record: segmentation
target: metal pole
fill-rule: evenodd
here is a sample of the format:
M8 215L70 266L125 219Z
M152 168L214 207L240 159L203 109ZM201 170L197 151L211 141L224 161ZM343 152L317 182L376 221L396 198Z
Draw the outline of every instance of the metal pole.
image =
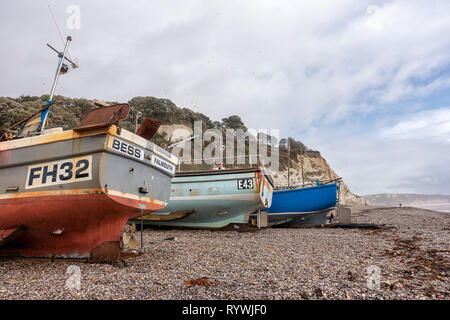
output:
M339 180L337 183L338 183L338 196L337 203L339 207L340 204L340 189L341 185Z
M288 189L290 186L290 141L288 137Z
M143 250L143 219L141 215L141 224L140 228L141 228L140 232L141 240L141 253Z
M70 63L71 63L73 69L79 68L78 67L78 65L71 60L69 58L65 57L65 60L69 62ZM60 55L62 53L60 52L54 48L49 44L47 44L48 47Z
M260 223L261 216L261 212L262 211L258 210L257 219L257 228L261 228Z
M301 153L301 162L302 178L302 184L304 184L304 156L303 154L304 150L302 150Z
M51 91L50 96L48 101L51 102L53 99L53 97L56 87L59 77L61 68L68 48L69 43L72 39L71 36L68 36L67 39L62 55L61 54L59 55L60 61L57 70L55 78Z
M141 116L143 114L139 111L138 113L137 111L136 118L135 129L135 133L137 133L138 127L138 120Z
M61 68L68 48L69 42L73 39L69 36L68 35L67 40L64 49L62 53L59 53L59 61L56 74L55 77L50 94L49 98L46 104L48 106L50 106L53 100L54 93L57 85L60 74ZM41 122L40 127L41 125L40 130L39 130L41 134L45 128L46 123L48 116L50 107L48 107L46 111L42 111L45 112L44 118Z

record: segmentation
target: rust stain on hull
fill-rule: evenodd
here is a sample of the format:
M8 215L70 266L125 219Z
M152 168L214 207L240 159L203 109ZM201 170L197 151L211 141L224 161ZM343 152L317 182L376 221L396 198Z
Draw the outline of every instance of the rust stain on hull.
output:
M150 214L144 215L138 218L137 220L152 221L172 221L181 219L189 215L193 214L196 210L186 210L188 211L184 211L170 212L170 213L166 215L156 214Z
M150 215L166 206L169 194L171 175L156 168L148 161L108 147L107 142L112 136L128 142L136 140L137 147L153 154L156 147L153 143L123 129L119 130L117 122L128 114L126 105L121 105L107 114L104 108L101 112L106 123L101 127L96 115L77 129L0 142L0 177L5 177L0 183L0 230L2 234L0 241L0 255L9 256L67 258L89 259L93 261L107 261L116 260L124 257L121 247L123 230L127 221L146 214ZM88 162L90 178L76 181L64 182L55 180L55 184L28 186L27 170L34 166L45 168L57 165L52 162L65 161L75 167L72 160L81 155L92 155ZM147 182L155 191L146 195L137 192ZM164 159L176 164L177 158L168 153ZM133 176L129 170L131 164L141 176ZM77 175L75 169L69 169L70 176ZM64 172L57 176L67 175L67 165ZM44 191L34 191L38 188L45 188Z
M34 198L0 199L0 229L6 229L20 218L21 223L27 227L20 236L0 247L0 255L35 257L55 257L104 259L106 261L117 260L120 256L120 245L123 228L127 221L143 214L134 208L139 206L139 200L132 207L119 203L106 194L88 194L63 195L61 196L41 196L38 201ZM147 204L147 211L151 212L163 208L158 204ZM137 200L128 200L132 202Z

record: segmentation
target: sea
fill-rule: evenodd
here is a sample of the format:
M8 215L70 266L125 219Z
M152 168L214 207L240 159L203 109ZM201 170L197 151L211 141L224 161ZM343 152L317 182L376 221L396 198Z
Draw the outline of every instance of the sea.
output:
M448 204L443 205L439 204L412 204L411 206L419 208L437 211L443 212L450 213L450 205Z

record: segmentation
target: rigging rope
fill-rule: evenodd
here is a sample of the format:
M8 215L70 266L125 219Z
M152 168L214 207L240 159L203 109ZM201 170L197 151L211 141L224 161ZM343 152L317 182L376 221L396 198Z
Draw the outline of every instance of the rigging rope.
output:
M49 10L53 20L57 29L63 44L63 45L65 44L64 39L61 32L59 27L54 16L52 11L50 5L48 5ZM72 59L68 50L67 49L67 54L70 60L72 60Z

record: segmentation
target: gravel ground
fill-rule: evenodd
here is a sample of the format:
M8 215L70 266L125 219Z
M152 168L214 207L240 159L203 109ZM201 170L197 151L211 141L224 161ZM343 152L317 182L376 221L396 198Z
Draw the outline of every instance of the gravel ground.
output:
M299 229L275 228L246 233L231 231L155 230L146 228L144 232L145 254L137 258L111 264L92 264L68 262L55 262L4 258L0 260L0 299L7 299L450 299L449 265L450 233L450 214L414 208L352 208L352 222L384 224L392 228L379 230L326 228ZM66 281L71 276L68 267L72 265L78 266L81 271L80 288L67 288ZM370 276L366 268L371 266L380 272L379 283L374 275ZM201 285L188 286L184 282L205 277Z

